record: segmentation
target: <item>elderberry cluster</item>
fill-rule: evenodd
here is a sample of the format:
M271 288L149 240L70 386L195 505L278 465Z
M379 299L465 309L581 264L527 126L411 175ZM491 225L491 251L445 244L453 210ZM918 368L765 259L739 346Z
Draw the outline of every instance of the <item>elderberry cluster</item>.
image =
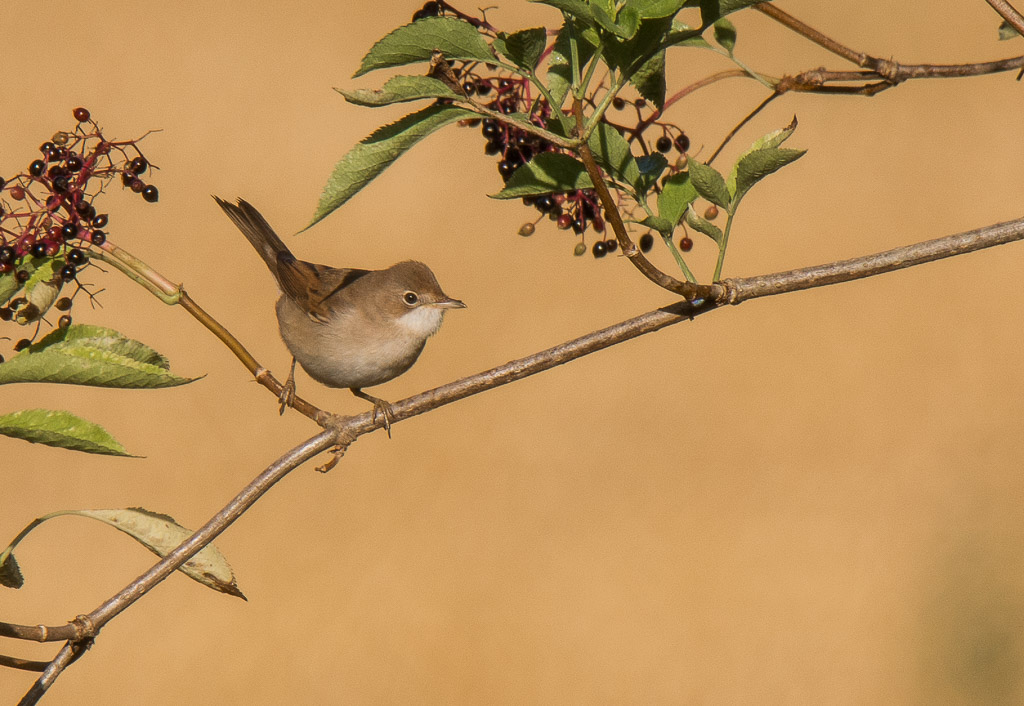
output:
M452 63L447 81L453 88L460 88L465 96L495 113L506 115L516 114L541 130L553 128L552 108L543 97L531 95L531 82L521 76L501 71L493 64L467 61ZM588 231L593 231L598 238L589 249L595 258L617 251L618 244L614 237L605 238L605 214L601 212L596 193L592 188L572 191L523 197L523 203L536 209L539 214L535 221L524 223L519 230L519 235L528 236L535 232L537 223L546 216L561 230L571 231L581 238L573 250L577 256L588 251L585 239ZM675 162L669 161L668 174L684 170L691 140L680 127L660 120L660 111L655 111L642 97L630 102L616 95L611 106L619 113L629 107L635 111L635 122L604 114L602 120L647 155L656 151L668 158L674 149L678 154ZM496 158L499 175L506 184L518 169L542 153L560 149L528 129L493 118L463 120L462 126L480 126L485 154ZM496 36L497 30L485 21L462 13L444 0L427 2L413 14L412 21L448 14L469 22L486 34ZM645 233L637 240L641 251L648 252L653 246L653 234ZM693 241L684 236L679 246L684 252L692 249ZM645 134L648 129L661 132L656 138ZM632 212L630 203L621 201L619 205Z
M89 250L105 245L109 215L97 212L93 201L111 179L120 175L122 184L151 204L160 198L157 187L144 181L143 176L154 169L138 147L137 140L111 141L106 139L86 108L78 107L72 112L77 124L73 130L57 132L39 147L41 157L32 161L26 171L8 179L0 178L0 321L14 321L23 325L38 322L51 306L64 313L71 308L73 297L84 288L79 283L73 296L56 298L64 284L76 282L79 272L89 264ZM60 316L58 326L65 327L71 324L70 314ZM32 341L28 338L16 342L15 351L28 346Z

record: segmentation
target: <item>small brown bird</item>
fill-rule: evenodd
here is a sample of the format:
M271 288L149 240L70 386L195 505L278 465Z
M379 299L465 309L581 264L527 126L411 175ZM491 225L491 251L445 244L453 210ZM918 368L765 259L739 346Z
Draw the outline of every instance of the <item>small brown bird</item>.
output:
M465 307L464 303L445 294L428 266L416 261L404 261L382 270L338 268L297 260L256 208L240 198L237 205L213 197L258 252L274 276L282 293L276 305L280 335L293 356L289 378L281 395L281 413L295 399L294 371L296 360L312 378L330 387L349 388L353 394L374 404L374 418L379 409L389 436L393 415L389 402L363 392L362 388L384 383L406 372L416 361L429 337L440 328L445 310Z

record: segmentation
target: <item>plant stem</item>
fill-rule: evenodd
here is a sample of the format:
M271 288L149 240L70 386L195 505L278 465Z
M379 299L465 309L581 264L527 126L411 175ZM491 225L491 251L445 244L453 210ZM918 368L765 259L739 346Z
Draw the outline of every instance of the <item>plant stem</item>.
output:
M733 213L727 213L727 219L723 235L722 243L719 248L719 253L713 277L713 281L719 281L724 264L728 243L730 233L733 220Z

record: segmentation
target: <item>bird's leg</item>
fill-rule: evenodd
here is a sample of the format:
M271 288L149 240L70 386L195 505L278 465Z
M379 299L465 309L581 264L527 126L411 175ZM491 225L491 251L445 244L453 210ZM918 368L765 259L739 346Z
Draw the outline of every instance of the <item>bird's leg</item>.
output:
M293 356L289 375L287 380L283 387L279 396L280 404L280 414L283 415L287 407L291 406L294 402L296 395L296 388L294 375L296 360Z
M390 404L386 401L363 392L360 388L350 388L350 391L356 396L370 402L374 405L373 420L376 421L377 412L380 411L384 418L384 427L390 440L391 434L390 430L393 419L393 411Z

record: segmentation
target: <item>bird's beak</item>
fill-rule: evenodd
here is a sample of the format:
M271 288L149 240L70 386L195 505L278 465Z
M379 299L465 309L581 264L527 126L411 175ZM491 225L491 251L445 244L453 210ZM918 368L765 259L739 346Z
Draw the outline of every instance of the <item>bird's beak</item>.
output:
M466 308L465 303L459 300L447 297L433 303L433 306L443 309Z

